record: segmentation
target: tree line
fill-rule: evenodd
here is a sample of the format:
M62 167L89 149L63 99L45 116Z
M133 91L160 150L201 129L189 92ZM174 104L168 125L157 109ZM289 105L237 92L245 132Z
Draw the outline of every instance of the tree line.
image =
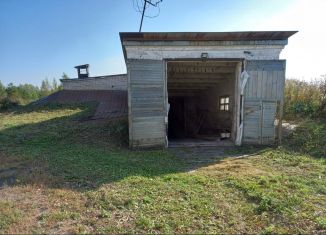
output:
M0 80L0 110L8 109L15 106L24 105L39 99L47 96L63 88L61 85L55 78L50 81L46 78L42 82L40 87L30 84L26 84L14 85L13 83L9 83L6 87ZM62 76L66 76L65 74Z

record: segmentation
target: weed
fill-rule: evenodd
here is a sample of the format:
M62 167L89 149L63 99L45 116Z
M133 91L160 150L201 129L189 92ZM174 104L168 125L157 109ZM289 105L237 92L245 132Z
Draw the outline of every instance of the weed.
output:
M0 231L9 227L13 224L19 221L19 220L22 216L20 211L16 209L13 203L6 201L0 201Z
M316 222L321 229L326 229L326 217L317 217L316 220Z

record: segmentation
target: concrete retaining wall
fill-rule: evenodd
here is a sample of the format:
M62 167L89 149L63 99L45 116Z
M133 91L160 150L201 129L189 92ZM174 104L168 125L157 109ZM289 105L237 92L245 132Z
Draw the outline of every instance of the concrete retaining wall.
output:
M63 87L64 90L127 90L127 74L120 74L118 75L110 75L106 76L94 77L78 79L63 79L61 80Z

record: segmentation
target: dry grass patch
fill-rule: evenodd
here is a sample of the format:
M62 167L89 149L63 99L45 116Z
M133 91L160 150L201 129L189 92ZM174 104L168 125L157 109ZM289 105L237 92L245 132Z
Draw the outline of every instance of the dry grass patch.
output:
M272 175L269 171L264 169L264 167L257 167L257 165L252 161L255 159L259 159L260 155L256 156L245 155L241 157L232 157L226 158L222 160L216 164L213 164L207 167L202 168L201 171L208 175L225 178L226 177L235 176L239 177L240 176L253 176Z

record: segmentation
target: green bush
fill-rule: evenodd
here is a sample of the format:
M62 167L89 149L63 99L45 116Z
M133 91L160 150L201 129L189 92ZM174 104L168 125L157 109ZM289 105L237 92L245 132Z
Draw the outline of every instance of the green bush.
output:
M6 97L5 98L1 100L0 105L0 110L5 110L15 107L19 105L19 101L15 101L10 99L11 98Z
M128 143L128 120L126 119L119 119L121 120L116 120L112 121L110 126L109 129L109 130L111 134L117 141L120 145L127 145Z
M288 145L292 148L301 152L309 154L313 156L320 157L326 157L326 122L323 120L318 121L314 120L309 120L301 123L291 135L288 141Z
M326 117L326 75L325 75L314 81L309 82L296 80L297 79L287 79L285 86L285 104L284 111L286 119L307 118L317 118Z
M36 86L29 84L21 84L16 86L11 83L5 86L0 82L0 110L5 110L17 106L21 105L25 105L48 95L61 89L61 86L58 86L57 82L54 78L51 86L50 82L46 78L42 83L41 87Z

